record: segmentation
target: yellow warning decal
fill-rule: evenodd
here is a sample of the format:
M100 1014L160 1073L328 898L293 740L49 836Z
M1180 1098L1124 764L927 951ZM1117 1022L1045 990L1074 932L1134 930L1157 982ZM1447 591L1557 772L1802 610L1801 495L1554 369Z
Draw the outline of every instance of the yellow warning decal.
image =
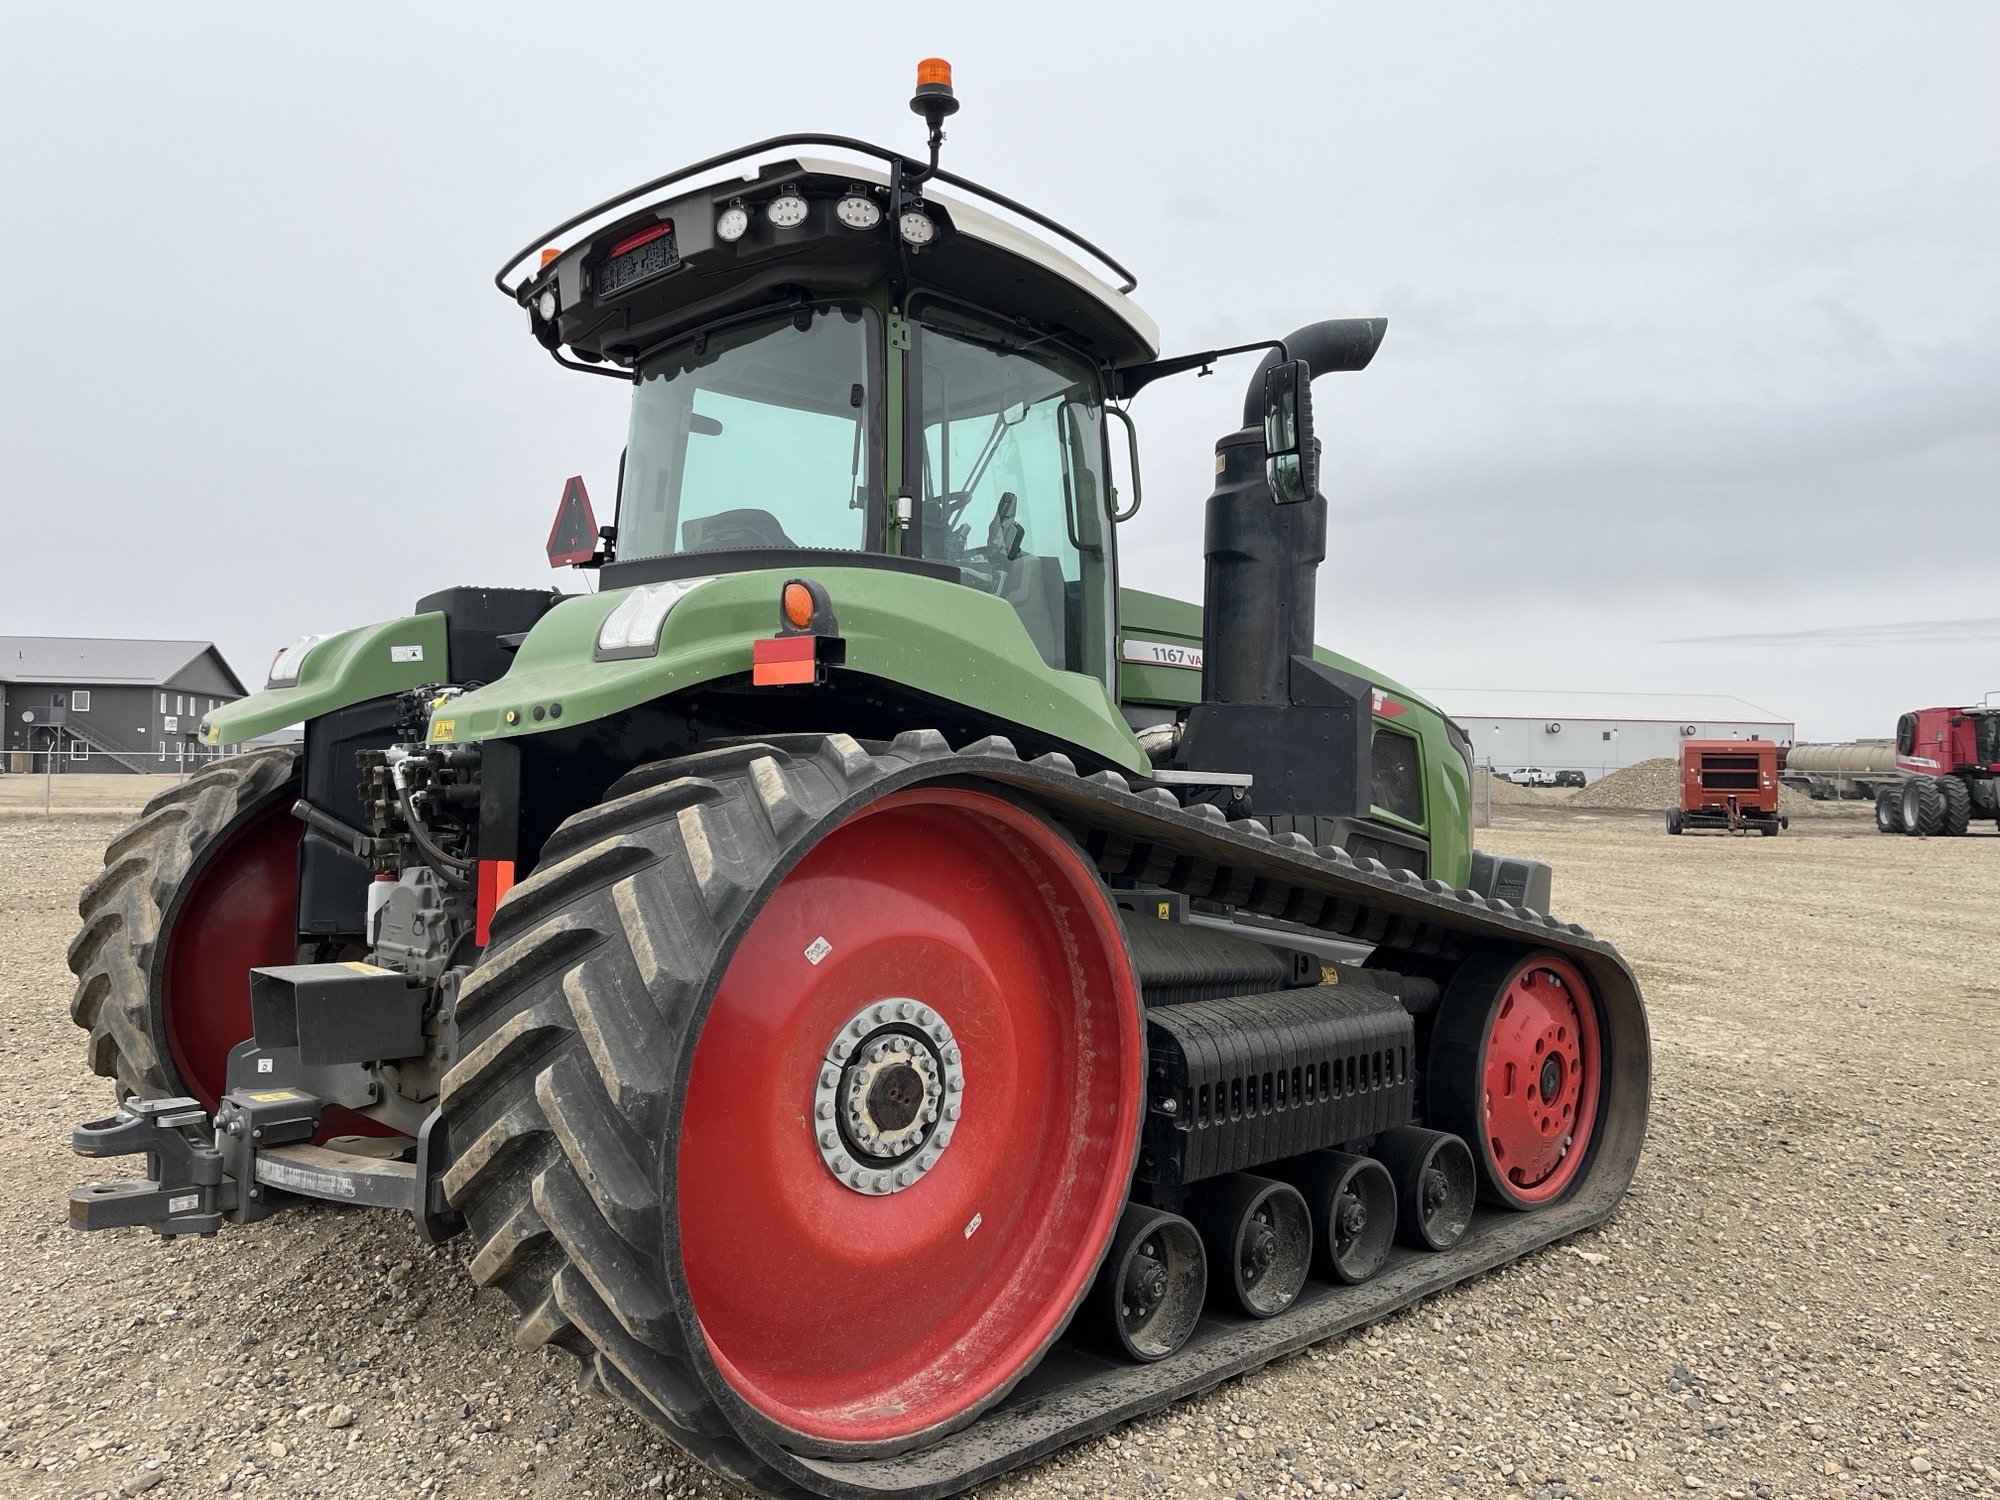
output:
M360 961L344 961L338 966L357 973L370 975L381 974L387 974L395 972Z
M244 1096L257 1103L277 1103L306 1097L301 1091L293 1089L253 1092Z
M1321 965L1320 985L1337 985L1339 981L1339 975L1338 968L1333 965Z
M1159 902L1157 908L1158 920L1167 921L1171 920L1171 904L1167 902Z
M455 732L455 719L439 719L433 723L430 737L433 742L450 742L454 740Z

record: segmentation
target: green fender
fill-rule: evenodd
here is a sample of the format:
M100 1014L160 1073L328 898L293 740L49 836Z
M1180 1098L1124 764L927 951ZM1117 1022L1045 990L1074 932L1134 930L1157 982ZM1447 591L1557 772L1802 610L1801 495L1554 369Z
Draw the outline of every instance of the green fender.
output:
M1048 668L1010 604L964 585L887 569L820 567L806 573L828 591L845 645L845 671L872 675L1013 723L1138 773L1149 764L1104 685L1091 676ZM719 576L682 597L666 618L655 657L600 662L593 658L599 627L629 589L563 599L528 632L506 677L435 707L429 731L432 742L459 742L527 735L599 719L712 680L751 672L753 640L777 634L780 591L796 570L772 569Z
M296 685L266 689L211 711L200 725L201 743L212 746L231 745L371 699L443 681L448 673L446 621L443 613L433 612L351 629L316 643L305 659Z

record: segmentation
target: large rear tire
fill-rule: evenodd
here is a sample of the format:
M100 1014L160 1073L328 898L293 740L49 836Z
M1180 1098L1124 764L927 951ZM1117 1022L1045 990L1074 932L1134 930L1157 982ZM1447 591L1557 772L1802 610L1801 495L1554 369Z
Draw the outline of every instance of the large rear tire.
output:
M1972 810L1970 791L1964 783L1955 776L1938 777L1937 784L1942 800L1942 833L1947 836L1962 836L1969 831Z
M1875 819L1878 832L1885 834L1899 834L1903 832L1901 808L1901 786L1886 785L1877 788L1875 795Z
M1944 830L1944 797L1939 788L1938 778L1920 774L1906 779L1901 788L1901 822L1905 833L1915 836L1936 836Z
M445 1078L442 1105L461 1153L446 1182L477 1242L471 1272L516 1303L523 1345L563 1343L607 1388L697 1452L716 1448L718 1414L794 1452L850 1456L916 1447L970 1421L1035 1365L1086 1294L1123 1211L1137 1143L1143 1051L1138 994L1116 912L1091 866L1052 823L990 791L928 785L856 802L842 776L855 743L835 735L813 756L762 744L719 749L634 773L554 835L539 867L496 911L491 946L460 992L462 1059Z
M297 848L303 829L288 813L298 794L298 751L280 747L232 757L209 765L151 801L136 821L110 841L101 871L78 901L83 927L69 947L68 965L77 978L71 1009L75 1022L89 1031L88 1056L92 1071L115 1080L118 1098L192 1095L212 1110L220 1098L228 1050L251 1034L247 973L250 967L296 961Z

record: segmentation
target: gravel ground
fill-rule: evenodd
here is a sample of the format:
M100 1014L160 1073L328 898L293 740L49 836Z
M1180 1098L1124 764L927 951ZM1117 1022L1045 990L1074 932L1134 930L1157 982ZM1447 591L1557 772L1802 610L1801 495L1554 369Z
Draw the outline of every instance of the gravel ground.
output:
M1874 835L1864 808L1775 840L1667 839L1653 815L1508 806L1482 845L1555 861L1559 911L1620 943L1639 971L1654 1015L1657 1081L1652 1137L1632 1197L1608 1226L986 1488L993 1497L1564 1494L1903 1495L2000 1491L2000 1168L1991 1141L2000 1064L2000 944L1994 920L2000 837L1923 841ZM161 1244L134 1230L79 1239L64 1227L63 1194L89 1172L65 1150L69 1127L105 1105L65 1011L74 900L116 821L0 814L0 1154L11 1190L0 1214L0 1278L10 1315L0 1333L0 1495L608 1497L731 1493L606 1402L574 1392L565 1356L515 1353L498 1299L470 1291L458 1246L430 1250L398 1219L311 1208L207 1242Z

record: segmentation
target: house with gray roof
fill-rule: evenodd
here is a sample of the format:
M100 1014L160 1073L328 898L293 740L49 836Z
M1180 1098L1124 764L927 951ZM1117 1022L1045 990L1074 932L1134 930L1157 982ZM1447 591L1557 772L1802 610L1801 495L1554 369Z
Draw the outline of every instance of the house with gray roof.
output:
M213 754L197 742L197 727L206 712L246 695L244 685L212 643L202 641L0 636L0 770L109 773L176 772Z

